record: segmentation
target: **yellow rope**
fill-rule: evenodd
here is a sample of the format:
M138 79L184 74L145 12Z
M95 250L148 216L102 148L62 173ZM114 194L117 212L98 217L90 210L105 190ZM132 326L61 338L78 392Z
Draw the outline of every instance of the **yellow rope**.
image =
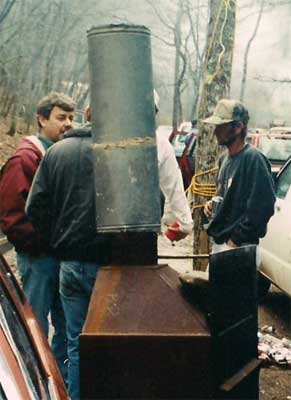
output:
M217 173L218 169L217 166L206 171L200 172L194 175L192 179L191 183L187 189L186 190L186 194L190 193L193 195L197 195L208 198L212 198L216 193L216 186L215 184L207 183L202 183L198 182L198 178L200 178L203 176L211 174ZM198 205L193 206L193 200L191 200L191 206L192 210L197 208L201 208L204 207L204 204Z
M207 51L206 60L204 68L205 84L209 85L223 72L222 60L225 53L225 46L223 43L223 34L227 21L229 11L231 7L231 0L221 0L216 16L214 23L213 31L209 42L209 46ZM208 69L208 62L213 48L215 43L215 38L222 49L219 54L216 65L212 70L214 70L212 74ZM205 117L206 109L206 100L204 92L205 90L205 86L201 96L199 116L200 115ZM224 17L221 15L223 11L223 7L225 7ZM219 22L222 16L222 22L220 25Z
M225 52L225 47L222 41L222 38L223 34L226 24L228 15L228 11L230 6L230 0L224 0L225 10L225 14L224 18L220 32L219 39L219 43L222 49L219 55L216 67L216 70L212 76L211 78L212 82L220 72L222 69L221 63Z
M216 16L216 20L215 20L213 32L211 37L206 59L208 59L212 50L217 32L218 26L218 25L223 8L224 5L225 7L225 13L224 17L219 34L219 44L221 47L221 51L218 57L217 66L216 64L215 70L213 74L207 76L207 84L211 83L215 79L222 69L221 62L225 52L225 47L222 41L222 38L223 34L226 24L228 16L228 12L230 7L230 0L221 0L220 6Z
M218 43L221 48L220 54L218 56L217 63L214 70L213 74L207 74L207 61L205 64L206 74L205 72L206 79L206 83L209 84L220 74L223 68L222 65L222 60L225 53L225 46L223 42L223 34L227 21L228 15L231 5L230 6L231 0L221 0L216 17L214 24L214 28L211 36L207 53L206 60L208 60L215 42L215 39L218 33ZM190 193L190 194L208 198L212 198L216 193L216 185L208 183L200 183L197 179L203 176L213 173L217 173L218 169L219 168L215 167L203 172L200 172L194 175L190 184L186 191L186 194ZM194 200L191 199L190 204L192 210L195 209L204 207L204 204L197 205L193 206ZM200 112L203 116L205 113L205 109L206 105L204 100L201 101L202 106ZM220 26L220 31L218 32L220 18L223 11L223 7L225 7L225 12L223 18L222 24ZM202 97L203 100L203 94Z

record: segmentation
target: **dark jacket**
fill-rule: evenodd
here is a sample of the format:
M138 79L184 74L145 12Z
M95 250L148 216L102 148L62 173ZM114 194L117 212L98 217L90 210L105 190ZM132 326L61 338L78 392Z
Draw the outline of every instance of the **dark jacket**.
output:
M67 132L64 139L51 147L47 152L36 175L27 203L26 210L28 217L43 236L47 238L49 248L53 255L63 260L75 260L105 263L103 254L107 254L106 239L102 236L97 236L96 232L95 209L94 170L92 143L90 127Z
M268 222L274 212L275 194L270 164L264 155L254 147L247 145L240 153L236 155L239 159L227 190L223 194L224 199L220 208L217 214L209 225L207 231L208 234L213 237L216 243L221 244L231 239L235 244L240 245L249 243L256 244L259 242L259 238L265 236ZM230 156L226 154L220 159L220 167L218 177L218 182L226 167L227 168L226 164Z
M42 145L37 146L37 139L35 136L26 138L22 140L15 153L6 163L2 169L0 181L0 227L3 232L11 243L15 246L16 251L30 254L36 256L45 251L45 249L40 237L28 219L25 213L25 203L36 171L43 156L44 149L41 149Z

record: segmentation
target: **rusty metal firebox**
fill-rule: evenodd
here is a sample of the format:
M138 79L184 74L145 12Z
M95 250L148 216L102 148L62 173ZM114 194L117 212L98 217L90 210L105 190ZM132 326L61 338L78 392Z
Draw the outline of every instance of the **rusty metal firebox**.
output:
M153 140L142 156L144 144L132 146L122 157L117 156L119 143L128 138L132 139L136 133L134 118L119 117L120 89L123 78L129 85L123 99L134 107L135 97L138 91L130 86L128 75L140 74L141 64L136 68L139 56L147 68L151 62L148 47L149 31L142 27L127 27L123 25L98 28L89 31L89 56L92 97L93 125L96 143L96 172L102 177L96 179L97 205L105 215L98 214L99 231L114 234L112 265L100 269L93 292L86 322L80 340L81 397L86 399L258 399L257 321L255 245L210 256L210 278L205 297L200 296L198 291L182 288L176 272L167 265L157 265L157 248L156 231L159 224L159 213L154 208L159 208L156 151ZM139 185L142 197L138 196L137 186L129 184L133 176L124 171L129 162L131 170L137 170L137 180L148 160L153 170L154 178L149 183L147 174ZM146 82L141 83L145 110L139 112L139 116L148 115L152 121L154 114L152 95L151 76L145 90ZM117 90L108 89L108 82L99 89L98 84L109 77L105 71L105 60L121 67L115 69L111 85L117 82ZM105 148L103 144L108 142L106 132L110 133L110 141L114 143L112 155L119 169L112 179L114 172L109 163L108 155L104 156ZM152 122L148 125L142 117L139 131L147 137L152 128ZM114 121L110 129L105 129L107 108L111 110L110 117ZM102 182L106 178L108 182L108 188L104 196ZM129 60L134 60L135 68L131 65L123 66ZM125 203L130 200L131 211L126 210ZM142 210L150 205L152 213ZM129 191L123 197L118 191ZM137 102L139 109L142 103L140 97ZM105 100L97 99L99 94ZM98 118L105 112L106 117ZM141 54L140 49L148 49ZM137 56L132 59L131 53Z
M204 299L196 289L183 290L179 283L178 274L167 265L137 267L115 266L102 268L96 282L85 326L80 339L81 374L81 390L83 398L107 399L258 399L258 387L259 362L257 358L257 311L255 246L249 246L244 248L216 254L210 256L210 277L208 290Z

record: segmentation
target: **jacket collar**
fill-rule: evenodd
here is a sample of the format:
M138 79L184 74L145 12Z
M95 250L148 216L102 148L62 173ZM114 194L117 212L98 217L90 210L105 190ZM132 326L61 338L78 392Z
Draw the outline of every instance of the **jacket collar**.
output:
M86 127L85 125L85 127L78 129L74 129L69 131L64 134L64 138L77 137L91 137L92 135L92 133L91 126Z
M40 152L43 157L46 151L46 150L42 142L37 136L33 135L25 137L18 149L23 148L27 146L27 142L28 142L37 148Z

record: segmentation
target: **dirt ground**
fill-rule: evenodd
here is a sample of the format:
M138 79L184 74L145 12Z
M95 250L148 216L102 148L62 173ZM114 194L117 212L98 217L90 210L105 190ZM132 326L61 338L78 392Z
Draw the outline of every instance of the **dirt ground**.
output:
M14 152L17 145L21 139L25 136L21 130L17 131L17 132L14 136L10 136L6 134L6 133L8 129L8 121L4 121L0 119L0 168L5 162Z

